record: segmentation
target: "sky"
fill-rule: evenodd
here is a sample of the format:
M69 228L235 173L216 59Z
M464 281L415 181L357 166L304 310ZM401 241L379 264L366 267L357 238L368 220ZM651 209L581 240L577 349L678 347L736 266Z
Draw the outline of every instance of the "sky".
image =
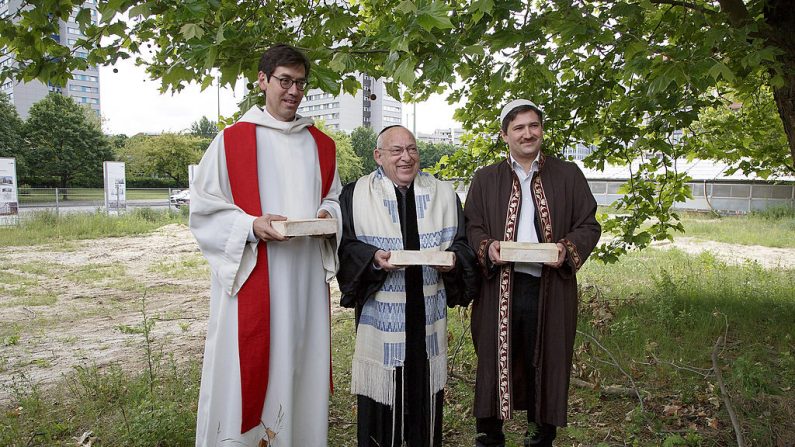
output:
M159 82L150 80L142 67L136 67L132 61L121 61L114 66L100 67L100 87L101 109L104 120L103 129L110 134L125 134L129 136L139 133L179 132L187 129L204 115L215 122L219 108L222 116L229 116L236 111L238 102L243 98L245 86L243 82L239 82L235 91L227 88L220 89L220 96L216 86L212 86L201 92L198 85L189 85L180 93L159 94ZM461 127L452 119L454 107L447 104L442 96L434 95L426 102L417 104L417 132L431 133L438 128ZM404 104L403 116L404 124L411 128L413 121L413 106ZM114 68L118 69L117 73L112 72Z

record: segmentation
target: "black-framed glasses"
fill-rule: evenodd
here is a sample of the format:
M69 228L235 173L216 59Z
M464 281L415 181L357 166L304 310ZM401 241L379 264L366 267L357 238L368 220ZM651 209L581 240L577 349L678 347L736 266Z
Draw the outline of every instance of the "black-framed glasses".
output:
M295 80L291 78L287 77L283 77L271 76L278 80L280 85L283 89L288 90L295 84L299 91L304 91L308 84L308 81L305 79L301 79Z

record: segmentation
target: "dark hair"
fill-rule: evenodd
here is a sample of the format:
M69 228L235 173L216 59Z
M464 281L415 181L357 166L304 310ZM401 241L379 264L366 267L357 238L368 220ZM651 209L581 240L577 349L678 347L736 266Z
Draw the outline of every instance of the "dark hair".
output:
M260 60L258 70L262 72L266 75L268 81L277 67L282 66L292 67L297 66L304 66L306 77L309 77L310 65L309 61L303 53L294 47L284 44L277 44L264 52Z
M529 111L534 111L538 115L540 123L543 125L543 113L539 108L528 105L523 105L515 108L510 111L505 117L501 124L501 128L503 133L507 133L507 129L510 122L514 120L518 114Z

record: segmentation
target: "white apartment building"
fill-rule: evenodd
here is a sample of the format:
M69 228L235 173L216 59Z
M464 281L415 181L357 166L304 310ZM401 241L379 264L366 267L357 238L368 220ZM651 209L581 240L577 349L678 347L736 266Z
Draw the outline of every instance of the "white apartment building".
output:
M350 133L356 128L362 126L372 128L376 133L388 125L402 124L402 103L387 95L383 80L374 79L364 73L358 76L363 88L354 95L344 94L335 96L317 89L311 89L306 92L298 112L302 116L311 118L318 121L323 120L328 128L343 131Z
M417 140L436 144L451 144L457 146L461 144L461 138L464 133L463 128L443 128L441 129L436 129L431 134L419 132L417 134Z
M60 86L34 81L23 84L13 80L5 80L0 87L0 91L8 95L10 100L15 106L22 119L27 119L30 107L51 92L57 92L73 98L76 103L89 105L98 114L100 113L99 72L97 67L91 67L87 70L80 70L72 73L73 79L67 81L66 86ZM59 21L59 34L54 36L60 43L69 47L77 57L87 57L87 51L78 47L76 42L83 36L78 25L75 21L77 10L72 13L68 21ZM10 19L17 22L16 14L24 4L26 8L35 7L21 0L0 0L0 19ZM95 24L98 19L97 0L86 0L83 6L90 10L91 19ZM16 64L12 56L0 55L0 67L9 66Z

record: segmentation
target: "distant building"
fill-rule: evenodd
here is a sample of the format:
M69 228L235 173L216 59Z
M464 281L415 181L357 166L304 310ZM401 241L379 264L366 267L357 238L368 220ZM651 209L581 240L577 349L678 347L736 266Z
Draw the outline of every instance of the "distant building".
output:
M464 133L463 128L446 128L442 129L436 129L433 133L429 134L420 132L417 133L417 140L437 144L451 144L456 146L461 144L461 137Z
M363 126L372 128L377 134L384 127L397 124L402 124L402 103L387 94L383 81L374 79L367 75L360 73L359 78L362 85L362 90L358 91L355 95L343 94L335 96L317 89L308 90L297 112L302 116L311 118L315 120L323 120L328 128L351 133L355 128Z
M51 92L56 92L73 98L76 103L89 105L98 114L100 113L99 74L97 67L91 67L87 70L79 70L72 73L73 79L68 81L65 86L60 86L34 81L22 84L12 80L7 80L0 85L0 91L8 95L11 102L16 108L19 114L23 119L27 119L29 110L32 105L45 97ZM70 15L69 21L59 21L59 34L51 36L57 41L71 49L77 57L87 57L87 50L76 47L78 39L84 37L75 19L78 9ZM0 19L9 19L15 22L19 20L16 16L21 7L31 8L27 1L17 0L0 0ZM98 19L97 0L88 0L82 6L89 9L92 22L97 23ZM0 59L0 67L13 66L17 63L12 56L1 54Z
M578 160L582 160L597 149L593 146L588 146L578 143L573 147L568 147L564 149L563 154L563 158L567 159Z

